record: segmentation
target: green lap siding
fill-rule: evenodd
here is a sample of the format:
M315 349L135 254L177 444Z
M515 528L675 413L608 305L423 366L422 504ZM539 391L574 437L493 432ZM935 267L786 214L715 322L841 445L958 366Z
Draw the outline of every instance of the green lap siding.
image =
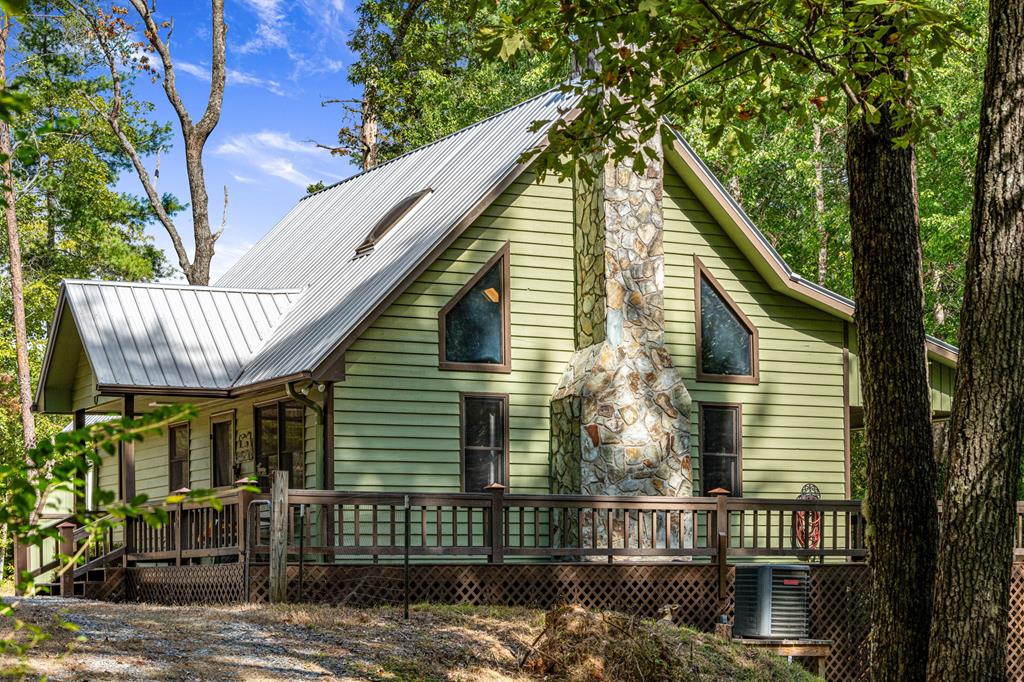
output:
M377 490L459 491L460 487L459 391L509 394L510 434L510 485L514 492L548 493L548 400L573 350L573 285L571 187L550 178L538 186L526 174L503 194L450 248L446 250L346 352L346 379L335 384L335 487L347 490ZM438 370L438 312L502 245L510 241L512 373L506 374Z
M742 407L742 434L743 494L752 497L795 497L804 483L815 483L826 498L844 498L845 489L843 397L843 321L771 289L676 174L670 171L666 179L664 207L666 228L665 243L666 343L694 401L691 416L693 462L699 480L699 403L739 403ZM760 382L756 385L696 381L694 256L698 257L759 331Z
M491 206L346 352L346 381L335 384L335 488L347 490L376 489L454 491L459 489L459 391L507 393L510 406L511 486L515 492L548 492L548 400L573 350L572 187L549 179L539 186L524 176ZM804 483L816 483L826 497L841 498L845 493L842 320L772 290L670 168L665 190L665 251L666 341L693 397L692 428L695 469L699 468L698 402L737 402L743 405L743 492L749 496L794 497ZM512 374L449 372L438 370L438 311L508 239L511 245ZM700 258L760 331L761 382L758 386L696 382L693 271L694 254Z

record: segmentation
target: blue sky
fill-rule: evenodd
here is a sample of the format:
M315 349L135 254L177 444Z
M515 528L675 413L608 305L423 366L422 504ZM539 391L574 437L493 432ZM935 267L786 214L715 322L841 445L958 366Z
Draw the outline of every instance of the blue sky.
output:
M229 188L228 226L217 244L212 269L212 282L265 233L305 194L305 185L320 179L329 184L358 170L348 160L315 148L313 141L333 143L343 118L339 105L321 106L322 99L353 97L359 93L346 80L346 70L355 58L344 45L355 22L356 3L336 0L227 0L228 47L227 56L228 77L221 120L206 146L205 165L213 227L220 226L224 184ZM208 96L210 53L210 3L196 0L164 0L157 5L159 19L174 19L171 49L177 72L178 88L194 119L200 118ZM156 119L174 124L174 148L161 157L159 191L170 191L187 202L188 188L177 121L160 85L140 76L135 84L135 96L156 104ZM177 271L177 262L163 228L155 223L149 231ZM186 210L175 219L183 238L191 244L191 213ZM125 173L118 188L141 195L141 186L134 173ZM152 172L155 158L146 161Z

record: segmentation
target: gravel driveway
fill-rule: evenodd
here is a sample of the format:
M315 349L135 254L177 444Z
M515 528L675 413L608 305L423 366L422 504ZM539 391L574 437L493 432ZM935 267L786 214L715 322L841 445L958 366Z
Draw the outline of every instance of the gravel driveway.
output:
M308 606L167 607L45 597L19 600L18 616L54 633L51 639L30 652L26 663L30 678L45 675L52 680L296 680L319 679L367 680L529 680L518 670L517 659L541 629L542 613L525 609L416 606L406 622L398 608L361 609ZM74 624L79 631L71 634L58 626L61 620ZM2 660L9 669L20 662L10 655Z

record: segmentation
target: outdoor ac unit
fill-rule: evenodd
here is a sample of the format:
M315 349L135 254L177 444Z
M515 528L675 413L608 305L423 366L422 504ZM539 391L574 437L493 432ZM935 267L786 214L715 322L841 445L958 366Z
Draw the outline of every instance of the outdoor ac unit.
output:
M735 613L734 636L741 637L796 639L808 637L809 591L810 568L805 565L737 565L735 575Z

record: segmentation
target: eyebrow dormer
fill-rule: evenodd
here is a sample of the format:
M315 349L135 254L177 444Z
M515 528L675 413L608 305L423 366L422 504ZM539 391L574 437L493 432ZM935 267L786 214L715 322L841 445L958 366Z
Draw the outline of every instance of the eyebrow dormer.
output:
M372 252L378 242L414 208L434 190L428 187L403 199L392 207L374 226L361 244L356 248L354 258L359 258L367 255Z

